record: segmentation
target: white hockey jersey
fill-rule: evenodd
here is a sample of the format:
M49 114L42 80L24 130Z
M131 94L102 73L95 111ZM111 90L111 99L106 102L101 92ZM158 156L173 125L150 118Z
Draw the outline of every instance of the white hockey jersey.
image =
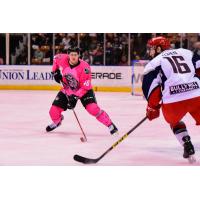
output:
M176 102L200 96L200 81L195 72L195 68L192 62L192 58L193 54L190 50L183 49L182 47L178 49L166 50L157 56L146 65L144 71L144 75L142 87L144 95L147 100L151 94L157 87L161 86L162 92L162 99L163 103L169 103Z

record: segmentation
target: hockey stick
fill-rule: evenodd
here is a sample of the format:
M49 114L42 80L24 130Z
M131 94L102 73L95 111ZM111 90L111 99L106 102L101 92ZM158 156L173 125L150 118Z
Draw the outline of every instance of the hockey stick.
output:
M84 137L82 137L79 139L83 142L86 142L87 140L87 139L82 127L78 118L75 111L73 110L75 109L72 109L75 117L78 123Z
M72 109L73 112L76 119L78 123L80 128L83 135L84 136L80 138L81 142L86 142L87 140L87 138L80 123L80 122L74 109ZM69 98L67 94L65 93L67 92L64 92L68 101L69 103ZM65 84L66 85L62 80L61 82L64 88Z
M100 160L108 153L113 149L120 143L139 126L148 118L146 117L143 118L143 119L130 130L125 134L116 142L106 151L99 157L95 159L92 159L80 156L81 155L74 155L74 160L78 162L80 162L84 164L94 164L98 162Z

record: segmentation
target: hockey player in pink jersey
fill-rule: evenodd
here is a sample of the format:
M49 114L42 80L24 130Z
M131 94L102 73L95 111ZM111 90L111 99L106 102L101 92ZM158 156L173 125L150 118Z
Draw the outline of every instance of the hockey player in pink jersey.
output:
M107 127L108 127L111 134L117 133L118 129L111 120L107 113L98 106L92 86L91 81L91 71L90 67L88 63L80 59L79 56L80 51L78 47L68 48L68 54L59 54L55 56L53 64L52 73L56 82L60 83L63 82L64 87L61 88L51 106L49 113L53 123L46 127L46 131L49 132L60 126L63 119L63 115L61 113L66 110L75 108L76 104L79 99L89 114L90 114ZM61 74L60 69L62 72Z

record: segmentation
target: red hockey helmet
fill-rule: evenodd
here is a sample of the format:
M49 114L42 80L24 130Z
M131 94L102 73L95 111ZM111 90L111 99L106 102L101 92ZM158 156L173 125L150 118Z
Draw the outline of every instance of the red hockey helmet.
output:
M170 43L168 39L162 36L158 36L160 37L156 37L149 40L147 44L149 47L155 47L159 46L163 49L161 50L166 50L170 48L171 47Z

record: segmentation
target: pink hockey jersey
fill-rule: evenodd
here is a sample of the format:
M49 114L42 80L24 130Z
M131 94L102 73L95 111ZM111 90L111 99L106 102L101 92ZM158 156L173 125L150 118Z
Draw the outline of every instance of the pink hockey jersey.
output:
M66 84L65 87L62 87L61 91L66 93L68 95L74 94L80 98L89 90L92 89L91 80L91 69L88 63L80 59L78 65L74 67L71 67L69 63L69 56L66 54L56 54L58 55L54 56L52 72L57 71L55 70L60 69L62 73L63 78L63 82Z

